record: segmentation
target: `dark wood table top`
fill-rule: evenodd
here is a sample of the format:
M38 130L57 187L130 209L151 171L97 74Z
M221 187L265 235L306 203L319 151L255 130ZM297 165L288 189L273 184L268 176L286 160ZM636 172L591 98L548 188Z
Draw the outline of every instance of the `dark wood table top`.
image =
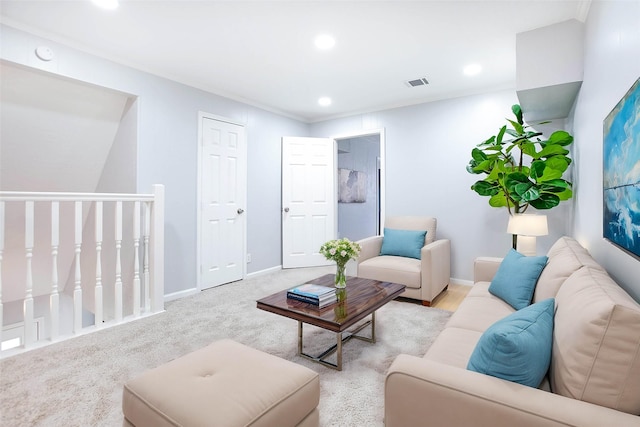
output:
M355 277L348 277L343 301L336 302L320 309L312 304L289 299L286 296L288 289L283 290L272 295L263 298L257 301L257 308L271 312L336 332L342 332L401 294L405 289L405 285ZM306 282L333 287L335 275L329 274Z

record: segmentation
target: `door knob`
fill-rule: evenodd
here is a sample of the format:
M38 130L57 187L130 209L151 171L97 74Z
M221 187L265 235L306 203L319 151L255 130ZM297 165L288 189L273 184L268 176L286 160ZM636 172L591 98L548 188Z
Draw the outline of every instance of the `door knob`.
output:
M238 208L237 211L238 214L241 214L245 211L241 208Z
M287 206L285 209L284 207L284 212L289 212L289 208Z

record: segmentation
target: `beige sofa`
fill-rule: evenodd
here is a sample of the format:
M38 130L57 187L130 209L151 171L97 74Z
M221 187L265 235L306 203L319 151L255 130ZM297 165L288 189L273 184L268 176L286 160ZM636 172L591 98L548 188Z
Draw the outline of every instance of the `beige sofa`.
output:
M594 426L640 426L640 351L640 306L612 280L579 243L567 236L556 241L548 254L549 259L537 283L533 302L555 297L555 309L551 363L547 377L537 389L465 369L469 359L482 334L491 324L515 311L508 304L488 292L490 282L500 263L500 258L478 258L474 265L475 285L423 358L406 355L398 356L387 373L385 387L385 427L416 426Z
M358 241L361 246L361 251L357 260L357 277L403 284L407 290L400 296L423 301L423 305L429 306L435 297L443 291L449 284L450 272L450 241L446 239L437 239L436 232L437 222L436 218L415 216L395 216L386 218L385 228L401 230L412 230L427 231L424 245L420 251L421 259L416 259L402 256L380 255L383 240L383 236L374 236Z

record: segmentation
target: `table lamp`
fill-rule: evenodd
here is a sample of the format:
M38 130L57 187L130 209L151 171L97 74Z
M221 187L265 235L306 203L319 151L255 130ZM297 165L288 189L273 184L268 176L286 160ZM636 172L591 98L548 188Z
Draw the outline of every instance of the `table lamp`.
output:
M536 256L536 236L543 236L548 234L547 218L546 215L526 214L515 214L510 216L508 224L507 233L518 235L517 242L517 251L526 256Z

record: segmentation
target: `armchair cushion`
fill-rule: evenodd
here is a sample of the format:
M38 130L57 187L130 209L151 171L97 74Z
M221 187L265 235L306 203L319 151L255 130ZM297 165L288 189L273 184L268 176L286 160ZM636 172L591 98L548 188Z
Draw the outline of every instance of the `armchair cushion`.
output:
M545 256L524 256L512 248L502 262L491 283L489 288L489 292L508 303L514 308L518 310L530 305L538 279L546 264L548 258Z
M554 315L554 299L548 299L515 312L491 325L481 336L468 362L468 369L477 372L493 376L532 387L538 387L549 369L551 356Z
M384 233L380 255L386 255L410 257L417 259L421 259L421 249L425 244L425 235L428 231L406 230L401 230L388 228L384 228Z

